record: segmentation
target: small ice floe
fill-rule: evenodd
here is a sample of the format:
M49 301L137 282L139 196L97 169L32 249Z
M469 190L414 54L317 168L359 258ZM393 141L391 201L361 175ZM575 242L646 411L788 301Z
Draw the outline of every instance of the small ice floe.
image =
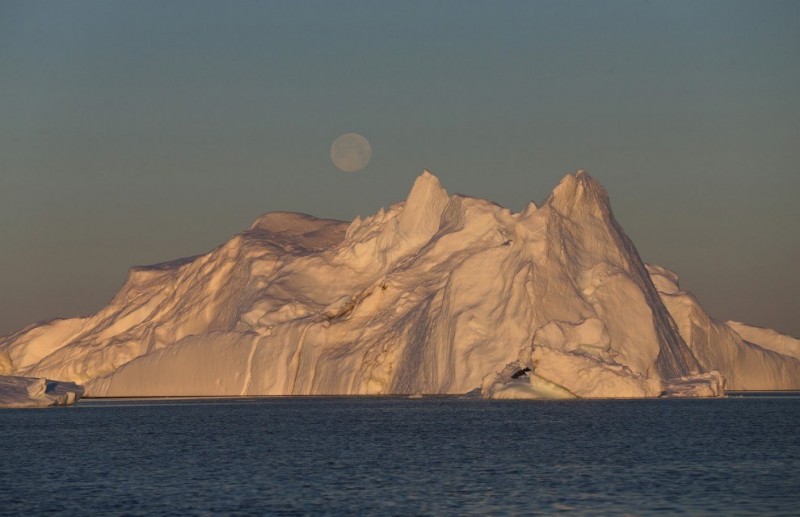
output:
M673 398L714 397L725 397L725 378L717 371L711 372L667 380L664 384L664 390L660 397Z
M44 378L9 376L0 376L0 408L18 408L72 405L76 403L84 393L83 387L74 383L49 380Z

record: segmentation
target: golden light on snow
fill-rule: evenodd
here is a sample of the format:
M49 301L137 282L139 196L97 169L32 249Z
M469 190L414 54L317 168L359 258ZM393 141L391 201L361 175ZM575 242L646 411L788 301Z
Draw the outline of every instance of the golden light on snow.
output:
M338 169L347 172L355 172L364 168L368 163L371 157L372 152L371 147L367 139L361 135L356 133L345 133L336 138L331 146L330 155L333 162Z

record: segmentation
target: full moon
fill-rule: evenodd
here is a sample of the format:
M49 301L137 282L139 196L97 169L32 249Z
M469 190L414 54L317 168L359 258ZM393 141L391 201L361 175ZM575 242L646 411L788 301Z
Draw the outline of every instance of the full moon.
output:
M370 145L366 138L359 134L355 133L347 133L341 135L335 139L331 147L330 154L332 160L336 167L342 171L349 172L355 172L364 168L368 163L371 157L372 150Z

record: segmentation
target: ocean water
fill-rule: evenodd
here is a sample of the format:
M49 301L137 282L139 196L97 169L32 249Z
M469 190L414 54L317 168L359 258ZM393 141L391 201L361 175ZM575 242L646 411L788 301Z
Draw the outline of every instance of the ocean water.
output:
M84 401L72 408L0 411L0 514L141 515L232 514L458 515L479 514L709 514L800 515L800 396L731 397L717 400L489 401L451 397L413 399L399 398L283 398Z

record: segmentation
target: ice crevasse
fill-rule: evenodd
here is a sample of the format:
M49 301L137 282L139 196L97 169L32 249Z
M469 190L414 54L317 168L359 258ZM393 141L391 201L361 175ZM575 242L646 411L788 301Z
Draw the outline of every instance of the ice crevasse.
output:
M88 396L162 396L360 394L479 394L488 398L719 396L727 389L800 389L800 348L793 338L742 324L718 322L709 317L692 295L679 289L677 275L659 266L645 265L613 215L605 188L583 170L566 176L538 208L533 202L517 214L486 200L448 193L428 171L417 178L406 200L368 217L349 223L278 211L261 216L247 229L207 254L131 270L127 280L110 304L91 317L46 321L0 339L0 374L47 378L84 384Z

